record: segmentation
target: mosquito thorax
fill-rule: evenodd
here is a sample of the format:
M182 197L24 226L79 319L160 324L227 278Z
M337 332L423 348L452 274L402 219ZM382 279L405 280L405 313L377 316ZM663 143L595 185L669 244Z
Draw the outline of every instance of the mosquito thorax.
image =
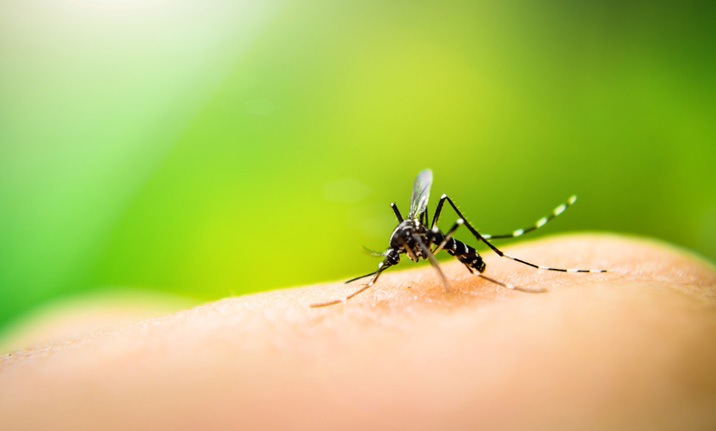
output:
M418 221L409 219L401 222L394 230L390 238L390 246L392 249L399 250L403 248L410 238L411 234L418 232L420 225Z
M415 241L414 236L417 235L426 240L427 229L416 219L408 219L400 223L395 229L390 238L390 249L397 250L402 253L406 253L411 260L416 261L420 258L425 258L423 251Z

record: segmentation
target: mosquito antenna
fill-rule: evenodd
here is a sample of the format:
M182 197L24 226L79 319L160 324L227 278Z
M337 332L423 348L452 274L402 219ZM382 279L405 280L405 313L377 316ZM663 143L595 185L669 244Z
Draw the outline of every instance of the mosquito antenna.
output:
M386 253L384 252L377 252L368 248L369 247L363 246L362 245L363 250L372 256L377 257L385 257Z

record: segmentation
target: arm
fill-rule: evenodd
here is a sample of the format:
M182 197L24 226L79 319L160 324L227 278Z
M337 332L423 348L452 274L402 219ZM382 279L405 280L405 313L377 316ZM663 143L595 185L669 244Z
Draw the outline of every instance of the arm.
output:
M341 283L282 290L228 299L83 339L8 356L0 360L0 416L10 429L198 429L221 428L262 429L456 429L496 428L549 429L670 428L707 429L716 423L716 273L713 266L689 254L664 244L612 235L560 236L509 248L514 255L565 266L605 267L608 274L566 274L541 271L488 255L486 275L523 286L548 287L549 293L534 295L510 291L471 275L457 262L442 265L455 290L447 294L430 267L387 273L373 289L345 304L313 310L309 304L340 296L352 288Z

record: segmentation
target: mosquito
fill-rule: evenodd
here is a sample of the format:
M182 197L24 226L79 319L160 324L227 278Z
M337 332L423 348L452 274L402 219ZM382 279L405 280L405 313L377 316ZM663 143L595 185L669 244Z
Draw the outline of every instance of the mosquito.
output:
M454 238L454 234L460 226L465 226L477 240L481 241L498 255L537 269L560 272L579 273L603 273L608 271L600 269L570 269L556 268L535 264L507 254L496 247L488 240L512 238L518 237L542 227L563 212L577 200L576 196L571 196L568 201L555 208L550 215L539 219L535 224L528 228L514 230L512 233L499 235L480 234L466 219L454 203L446 194L442 195L431 222L428 213L428 201L433 178L432 171L428 169L419 173L414 182L408 216L404 219L395 203L390 203L399 223L390 237L390 246L385 252L378 254L384 259L375 271L344 282L349 283L372 276L371 280L360 288L346 297L325 302L311 304L311 307L322 307L345 302L373 286L386 269L399 263L401 254L406 254L414 263L426 258L436 271L441 279L446 291L450 291L450 284L434 256L443 249L466 266L470 272L504 288L529 293L541 293L547 290L542 288L531 289L501 282L483 274L486 268L486 264L476 249ZM445 234L437 226L445 201L451 206L459 218Z

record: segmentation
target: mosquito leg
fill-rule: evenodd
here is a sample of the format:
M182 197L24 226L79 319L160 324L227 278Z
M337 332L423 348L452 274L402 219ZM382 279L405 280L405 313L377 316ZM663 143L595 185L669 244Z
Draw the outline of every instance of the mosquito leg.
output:
M361 279L371 276L375 275L378 272L376 271L371 273L356 277L352 279L345 281L344 284L348 284L358 280Z
M343 298L333 300L321 303L315 303L309 306L313 308L328 306L337 304L345 302L350 299L366 290L374 285L381 273L386 269L392 265L380 263L378 270L373 273L358 277L353 279L346 282L347 283L363 278L367 277L372 275L373 277L369 282L356 291L347 296Z
M486 276L478 272L479 273L475 273L475 274L493 283L508 289L529 293L540 293L547 292L547 289L543 288L533 289L525 288L506 283L501 282Z
M412 249L403 238L398 238L402 246L402 248L405 252L408 257L409 258L414 262L418 262L419 260L417 256L415 254Z
M518 229L508 234L495 235L483 234L482 237L486 239L501 239L518 237L535 230L541 227L565 211L569 207L574 204L577 199L576 195L574 195L569 198L567 202L560 205L554 209L550 215L539 219L534 225L528 228Z
M434 255L421 239L418 235L413 235L413 237L419 245L435 270L436 270L440 277L443 283L444 287L447 292L451 291L450 285L446 277L440 268L439 264Z
M455 232L465 221L462 219L458 219L451 229L446 233L443 239L433 252L433 254L436 254L444 248ZM431 232L435 235L439 233L438 227L433 227Z
M440 199L433 221L433 225L430 229L434 228L440 215L444 202L447 201L451 205L453 209L456 213L463 221L465 225L478 240L483 241L487 245L495 252L502 257L505 254L490 243L472 227L459 210L450 198L445 194L443 194Z
M378 269L374 272L357 277L344 282L349 283L364 278L372 276L371 280L365 285L353 293L343 298L321 303L317 303L311 304L311 307L320 307L332 305L344 302L350 299L374 285L381 273L390 267L399 263L400 259L399 253L393 249L388 249L386 252L384 261L379 264Z
M437 224L439 217L441 213L444 202L447 197L444 193L439 202L434 215L433 220L430 226L431 230L435 228Z
M403 218L400 212L395 203L391 203L391 207L393 210L399 222L401 223L403 222Z
M484 243L497 254L502 257L505 257L537 269L562 272L601 273L607 272L606 270L598 269L600 270L590 269L566 269L549 267L528 262L518 258L506 254L493 245L486 239L475 229L471 225L465 218L453 202L447 195L443 195L438 206L438 210L441 208L442 204L445 200L450 204L458 216L463 219L465 225L476 238Z
M443 240L434 253L445 247L446 251L458 259L462 263L463 263L470 272L500 286L513 290L530 293L540 293L548 291L542 288L538 289L529 289L498 281L482 274L485 268L485 264L475 249L466 244L451 238L457 228L464 223L464 219L458 219L454 226L448 232ZM436 233L437 228L433 228L433 233Z
M477 251L468 245L457 240L452 239L452 236L459 226L465 223L463 219L459 219L445 236L443 240L434 252L434 254L444 248L449 253L458 259L462 263L463 263L470 272L498 285L506 288L523 292L534 293L539 293L546 292L546 289L529 289L498 281L486 276L481 273L485 268L484 263ZM438 234L437 228L433 228L433 234Z

